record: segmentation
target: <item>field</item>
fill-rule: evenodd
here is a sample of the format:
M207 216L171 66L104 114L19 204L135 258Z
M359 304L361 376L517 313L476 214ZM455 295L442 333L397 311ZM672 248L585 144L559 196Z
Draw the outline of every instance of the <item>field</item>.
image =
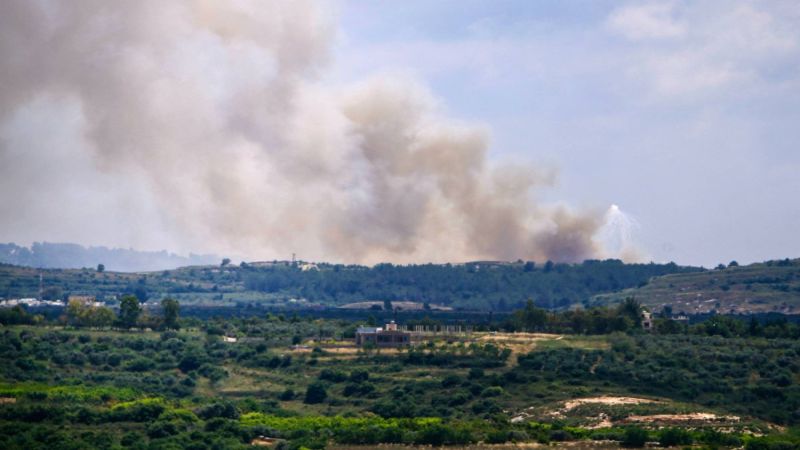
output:
M355 324L346 320L316 320L271 316L221 320L187 321L193 326L177 331L128 331L62 327L51 324L4 326L1 336L0 424L2 448L75 448L92 447L169 448L173 446L204 448L236 448L278 440L283 448L356 448L378 444L473 446L478 449L513 443L531 447L551 442L567 443L575 448L605 448L644 441L725 446L757 445L766 439L792 443L800 405L798 344L797 340L708 336L695 334L648 335L638 331L597 335L488 331L420 336L409 349L356 348L349 336ZM236 336L236 342L226 342L222 336ZM59 443L47 441L50 435L59 436Z

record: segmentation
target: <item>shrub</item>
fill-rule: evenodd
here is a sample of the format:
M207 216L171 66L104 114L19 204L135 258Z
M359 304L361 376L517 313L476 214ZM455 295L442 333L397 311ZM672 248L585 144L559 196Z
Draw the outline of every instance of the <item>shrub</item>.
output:
M124 369L128 371L137 372L143 372L151 370L155 367L155 363L151 359L141 357L128 362L124 365Z
M630 427L625 430L622 441L621 440L621 445L625 447L644 447L649 437L647 430L637 427Z
M497 386L493 386L483 390L481 394L484 397L494 397L503 395L505 391L501 387Z
M693 441L692 435L688 431L678 428L663 428L658 435L659 444L666 447L670 446L685 445L691 445Z
M458 375L454 374L450 374L443 379L441 383L442 387L449 388L447 387L452 387L457 385L462 381L460 377Z
M197 411L197 415L202 418L207 420L213 418L239 419L240 414L236 406L229 402L221 402L204 406Z
M327 397L327 393L325 387L322 383L316 382L308 386L304 400L304 403L309 404L316 404L324 402Z
M342 371L338 370L327 369L323 369L320 374L319 377L320 380L325 380L330 381L336 383L346 381L348 377L346 373Z
M369 373L365 370L355 370L351 372L349 379L351 382L358 383L366 381L369 379Z

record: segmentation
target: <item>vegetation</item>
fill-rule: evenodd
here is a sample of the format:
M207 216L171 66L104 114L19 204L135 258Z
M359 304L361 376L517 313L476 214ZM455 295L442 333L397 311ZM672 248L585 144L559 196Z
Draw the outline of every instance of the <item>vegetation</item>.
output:
M678 314L718 313L719 314L760 313L774 312L786 314L797 314L800 310L800 304L797 299L800 298L800 259L791 260L785 259L742 266L733 261L726 266L722 265L711 271L677 273L655 278L645 285L627 289L617 293L596 295L591 301L592 305L615 304L625 297L633 296L656 312L666 307Z
M123 295L133 295L141 302L171 297L185 304L244 306L258 305L275 306L319 304L336 305L373 300L382 302L385 310L392 310L396 302L413 301L429 305L444 305L458 309L509 311L523 307L528 299L535 298L536 305L550 309L563 309L573 305L586 303L593 295L613 292L646 284L651 278L672 273L696 272L701 269L682 267L673 264L624 264L618 260L586 261L580 264L552 264L480 262L458 265L404 265L380 264L374 267L317 264L307 271L301 263L278 262L240 265L222 264L145 273L123 273L91 269L67 270L41 270L0 264L0 298L38 297L40 272L50 299L66 299L71 295L89 295L116 306Z
M144 331L141 314L132 329L125 312L104 328L77 319L68 323L17 318L0 331L0 448L240 448L263 436L282 439L282 448L321 448L331 444L371 446L380 443L432 445L610 439L632 448L648 442L672 445L745 446L752 449L789 448L800 443L793 427L800 424L800 352L796 325L788 323L757 324L726 318L645 333L637 323L639 304L631 299L613 308L553 313L539 309L532 302L506 320L489 327L499 331L431 336L406 349L357 349L342 337L351 334L354 323L342 320L313 320L270 315L237 319L166 318L180 306L165 299L158 331ZM610 405L587 403L564 407L566 400L610 396L632 396L645 403ZM623 329L612 331L574 319L582 314L603 323L623 323ZM704 422L674 422L697 412L715 415ZM559 331L560 336L499 333L503 331ZM131 297L124 301L132 316L138 303ZM598 428L597 417L606 417L609 422ZM81 318L88 306L82 305L74 317ZM236 336L237 342L226 342L221 336ZM519 346L520 339L531 339L529 346ZM785 433L777 432L777 425L789 427Z

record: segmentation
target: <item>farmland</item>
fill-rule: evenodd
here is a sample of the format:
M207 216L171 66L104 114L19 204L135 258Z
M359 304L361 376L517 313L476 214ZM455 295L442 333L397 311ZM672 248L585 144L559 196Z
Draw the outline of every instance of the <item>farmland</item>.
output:
M800 349L797 339L713 336L700 327L669 334L649 334L633 327L625 333L600 334L479 331L426 335L405 349L355 348L351 337L355 323L345 320L302 319L271 315L265 318L184 320L180 330L101 330L51 324L5 326L0 335L2 362L0 392L0 424L3 448L28 448L46 444L58 448L104 447L167 448L174 446L201 448L239 448L269 437L284 448L373 445L377 443L455 445L558 442L635 444L639 441L756 447L766 442L799 442L791 430L799 422L800 394L798 383Z

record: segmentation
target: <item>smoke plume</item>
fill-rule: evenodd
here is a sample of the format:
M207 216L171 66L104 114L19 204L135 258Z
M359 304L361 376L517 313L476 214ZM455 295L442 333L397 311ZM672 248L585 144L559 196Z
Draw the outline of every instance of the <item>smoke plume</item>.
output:
M535 192L553 183L553 173L522 165L498 165L488 157L489 139L486 129L446 118L426 88L405 78L373 77L351 86L332 87L323 80L336 30L325 7L306 1L131 1L82 0L74 2L7 0L0 5L0 220L5 239L63 239L95 244L128 245L240 255L253 259L283 258L295 252L305 259L371 263L381 261L408 262L482 259L575 261L602 255L593 237L602 223L602 215L539 202Z

